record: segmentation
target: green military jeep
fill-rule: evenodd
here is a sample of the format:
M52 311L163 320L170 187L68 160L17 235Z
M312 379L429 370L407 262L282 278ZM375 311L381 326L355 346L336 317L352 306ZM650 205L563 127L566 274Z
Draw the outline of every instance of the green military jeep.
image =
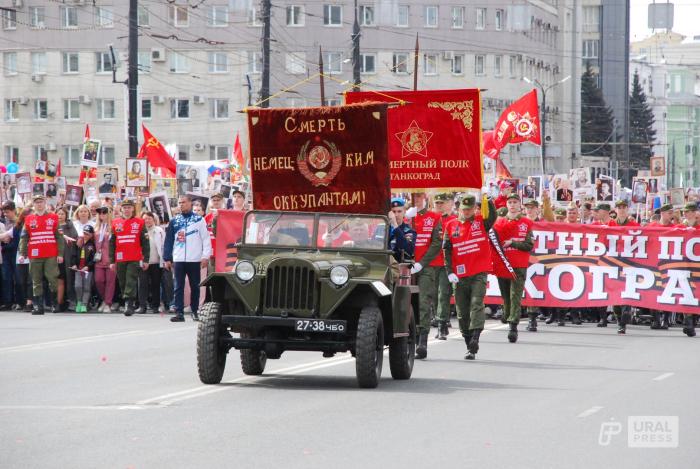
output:
M220 383L223 375L228 351L232 348L239 349L243 373L250 375L263 374L267 359L278 359L286 351L320 351L327 358L339 352L349 352L356 358L356 375L360 387L377 387L382 369L384 347L388 345L391 374L394 379L410 379L414 361L416 319L413 312L418 310L418 288L411 285L407 266L394 263L391 251L387 249L388 223L386 217L373 215L309 213L304 212L251 211L245 215L242 240L237 246L238 258L231 272L213 273L203 283L208 289L210 299L200 311L197 340L197 357L199 377L204 384Z

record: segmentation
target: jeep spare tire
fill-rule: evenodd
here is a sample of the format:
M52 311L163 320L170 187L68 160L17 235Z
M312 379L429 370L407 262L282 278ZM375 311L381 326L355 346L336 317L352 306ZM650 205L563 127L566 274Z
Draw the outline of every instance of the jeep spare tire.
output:
M223 376L226 363L226 357L228 353L228 347L220 344L220 338L225 337L230 337L229 332L221 324L221 314L223 309L220 303L212 302L208 302L204 304L199 313L199 319L197 335L197 360L199 379L205 384L219 384Z
M358 322L355 344L356 366L356 374L359 386L362 388L376 388L381 375L383 360L384 333L382 316L378 307L372 306L367 306L362 309Z

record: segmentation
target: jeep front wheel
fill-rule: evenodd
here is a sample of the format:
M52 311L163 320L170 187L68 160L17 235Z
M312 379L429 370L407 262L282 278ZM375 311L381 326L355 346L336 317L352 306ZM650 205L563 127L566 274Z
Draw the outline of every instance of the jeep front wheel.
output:
M382 316L379 308L372 306L362 308L358 323L355 345L356 365L356 374L359 386L363 388L373 388L377 387L382 370L384 337Z
M205 384L216 384L220 382L223 376L228 348L220 344L221 337L230 337L229 332L221 324L222 304L215 302L208 302L204 304L199 313L199 319L197 335L197 362L199 378Z
M391 374L394 379L401 380L410 379L414 363L416 342L416 332L415 319L413 313L412 306L408 313L410 318L408 336L395 338L390 342L389 349L389 357Z
M266 363L267 357L264 351L249 349L242 349L240 352L240 356L242 371L247 375L261 375L264 371ZM248 338L246 339L254 338L254 335L247 331L241 331L241 338Z

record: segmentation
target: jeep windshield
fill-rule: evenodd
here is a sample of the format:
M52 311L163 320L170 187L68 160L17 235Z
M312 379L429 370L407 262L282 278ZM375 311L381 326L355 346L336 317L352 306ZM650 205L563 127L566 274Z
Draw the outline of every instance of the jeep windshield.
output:
M386 250L388 245L386 238L388 232L386 218L378 216L350 214L344 215L332 215L307 213L263 212L250 212L245 218L245 234L244 243L248 245L279 246L283 247L344 249L349 248L371 250Z

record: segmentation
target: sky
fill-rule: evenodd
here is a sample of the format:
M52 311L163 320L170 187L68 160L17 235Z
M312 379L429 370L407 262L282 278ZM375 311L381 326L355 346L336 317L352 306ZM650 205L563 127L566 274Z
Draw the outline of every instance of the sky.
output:
M674 3L674 24L673 31L691 37L700 34L700 0L676 0L669 3ZM631 10L630 15L631 41L637 41L643 39L652 35L652 30L647 28L647 21L648 5L655 2L649 0L630 0ZM665 0L657 0L656 3L666 3Z

